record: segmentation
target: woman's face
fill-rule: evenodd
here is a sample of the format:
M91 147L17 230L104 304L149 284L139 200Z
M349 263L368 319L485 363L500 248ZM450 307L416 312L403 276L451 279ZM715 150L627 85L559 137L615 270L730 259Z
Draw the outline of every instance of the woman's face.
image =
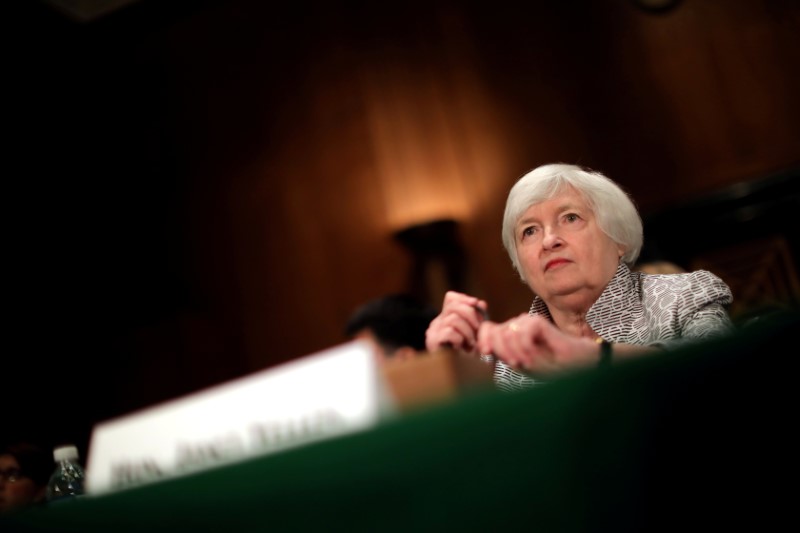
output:
M620 259L624 252L621 246L613 241L598 227L595 216L581 194L572 187L567 187L557 196L528 208L519 219L515 227L515 238L516 248L524 279L533 291L547 303L551 303L554 298L575 295L589 297L592 302L597 298L615 273Z
M0 513L32 504L40 500L43 495L43 488L36 485L34 481L25 475L20 471L20 467L14 456L8 454L4 454L0 456Z

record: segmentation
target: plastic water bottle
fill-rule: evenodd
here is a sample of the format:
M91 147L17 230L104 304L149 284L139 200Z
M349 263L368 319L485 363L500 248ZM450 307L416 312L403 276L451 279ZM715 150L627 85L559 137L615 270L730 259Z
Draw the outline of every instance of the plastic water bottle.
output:
M85 472L79 461L79 455L77 447L73 445L63 445L55 448L53 454L54 459L56 463L56 467L49 480L46 490L45 497L48 502L70 499L84 495L84 486Z

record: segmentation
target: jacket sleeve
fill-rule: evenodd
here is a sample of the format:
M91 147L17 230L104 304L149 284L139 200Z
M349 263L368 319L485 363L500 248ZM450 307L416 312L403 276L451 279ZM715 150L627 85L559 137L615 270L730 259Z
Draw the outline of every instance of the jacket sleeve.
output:
M732 292L726 283L716 275L704 270L699 270L689 274L690 282L688 290L683 291L680 296L679 315L681 326L681 337L685 339L704 339L729 333L733 330L733 324L727 311L727 307L733 300Z

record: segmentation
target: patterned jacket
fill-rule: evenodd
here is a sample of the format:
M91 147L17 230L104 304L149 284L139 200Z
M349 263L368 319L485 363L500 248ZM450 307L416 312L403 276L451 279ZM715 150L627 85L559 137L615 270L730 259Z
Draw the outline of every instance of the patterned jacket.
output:
M730 332L734 326L727 312L727 306L734 300L730 288L717 276L704 270L678 274L649 274L631 271L625 263L620 263L616 273L598 299L586 313L586 322L598 335L612 342L670 348L683 342L701 340ZM526 388L539 382L524 374L516 371L501 361L497 359L493 379L500 390L509 391ZM528 313L542 315L553 321L547 306L541 298L535 297Z

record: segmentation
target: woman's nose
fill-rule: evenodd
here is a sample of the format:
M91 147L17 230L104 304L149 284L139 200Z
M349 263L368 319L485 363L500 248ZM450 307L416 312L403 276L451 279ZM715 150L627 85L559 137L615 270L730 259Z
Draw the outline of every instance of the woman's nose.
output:
M553 227L544 228L544 236L542 242L544 248L548 249L560 246L562 241L558 232Z

